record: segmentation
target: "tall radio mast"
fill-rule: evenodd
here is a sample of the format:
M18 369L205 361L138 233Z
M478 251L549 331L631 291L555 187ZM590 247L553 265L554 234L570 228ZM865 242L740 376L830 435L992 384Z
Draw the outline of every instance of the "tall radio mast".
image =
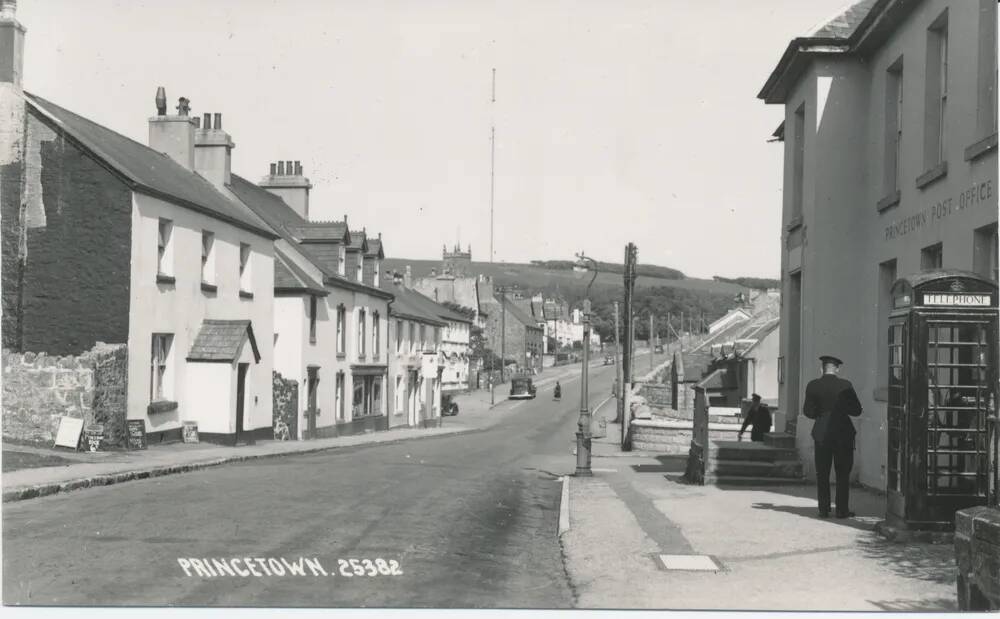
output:
M490 186L490 263L494 262L494 196L495 184L494 180L495 160L495 124L493 104L495 103L495 83L496 69L492 68L492 75L491 100L491 139L490 137L491 153Z

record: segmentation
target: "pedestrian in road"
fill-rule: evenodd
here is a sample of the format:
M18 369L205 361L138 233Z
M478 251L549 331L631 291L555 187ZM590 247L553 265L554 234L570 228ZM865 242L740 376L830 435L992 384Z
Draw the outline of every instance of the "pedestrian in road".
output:
M856 431L850 418L862 415L862 408L855 390L851 382L838 376L842 362L839 358L828 355L819 357L822 367L822 376L809 382L805 391L803 414L814 421L811 435L814 441L819 517L829 518L831 501L829 477L832 465L836 475L836 518L849 518L855 515L849 508L849 480L852 467Z
M554 399L558 401L559 400L561 399L561 387L559 381L556 381L555 387L554 390Z
M752 426L751 433L751 441L756 442L764 442L764 435L771 431L772 420L770 411L767 405L762 403L760 395L754 393L752 396L752 401L741 428L738 434L738 439L742 441L742 437L748 426Z

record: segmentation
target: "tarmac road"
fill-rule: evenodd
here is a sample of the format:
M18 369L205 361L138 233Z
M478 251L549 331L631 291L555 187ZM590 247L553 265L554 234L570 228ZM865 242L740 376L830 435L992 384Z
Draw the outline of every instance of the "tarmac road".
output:
M32 605L128 605L402 607L505 607L568 608L574 605L557 538L560 486L558 476L574 471L573 443L579 404L579 376L563 382L563 402L552 402L550 383L542 386L536 400L501 403L506 419L487 430L460 435L262 460L3 505L3 603ZM594 408L610 394L613 366L591 370L591 401ZM314 562L302 565L303 576L289 574L302 557ZM225 559L232 576L210 559Z

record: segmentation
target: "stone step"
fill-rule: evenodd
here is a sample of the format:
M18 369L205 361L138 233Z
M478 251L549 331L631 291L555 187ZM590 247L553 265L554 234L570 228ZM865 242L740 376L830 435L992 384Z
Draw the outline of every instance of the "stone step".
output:
M632 446L632 451L644 452L648 452L652 454L681 455L686 456L690 449L690 444L655 443L637 440L633 439L631 444Z
M767 477L798 478L803 476L802 463L792 460L773 462L768 462L756 460L709 460L709 471L717 476L724 477Z
M786 448L795 449L796 445L796 436L782 432L772 432L764 435L764 444L772 447L781 448Z
M798 454L796 450L790 449L771 448L763 447L756 449L724 448L709 449L709 458L713 460L724 461L750 461L765 462L794 461L798 461Z
M705 484L713 484L719 486L765 486L788 485L806 485L807 482L804 477L762 477L740 476L722 476L711 474L706 474Z

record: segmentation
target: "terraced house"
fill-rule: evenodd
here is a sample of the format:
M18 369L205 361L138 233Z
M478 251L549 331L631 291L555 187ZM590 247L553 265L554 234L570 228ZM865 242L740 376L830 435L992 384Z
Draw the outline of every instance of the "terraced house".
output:
M149 118L149 144L139 143L50 101L22 91L21 53L25 31L16 21L5 22L14 39L5 36L0 75L0 159L3 247L3 344L12 351L77 357L101 342L125 347L127 360L119 395L104 415L143 421L151 442L180 437L183 421L196 422L202 439L233 444L271 435L272 409L274 232L257 215L219 190L218 181L232 145L214 143L199 152L199 140L207 139L182 96L174 113L168 114L165 93L157 93L155 114ZM52 427L59 417L46 415L36 423Z
M280 390L282 381L294 384L295 402L285 404L289 410L276 411L276 420L288 427L290 439L309 439L388 429L390 412L385 408L388 361L385 352L391 294L378 288L383 255L381 237L369 245L364 231L351 231L345 221L312 221L308 218L310 184L299 161L284 161L271 164L269 173L257 184L233 174L230 189L240 201L263 219L281 236L275 243L274 284L275 306L274 336L276 384Z

